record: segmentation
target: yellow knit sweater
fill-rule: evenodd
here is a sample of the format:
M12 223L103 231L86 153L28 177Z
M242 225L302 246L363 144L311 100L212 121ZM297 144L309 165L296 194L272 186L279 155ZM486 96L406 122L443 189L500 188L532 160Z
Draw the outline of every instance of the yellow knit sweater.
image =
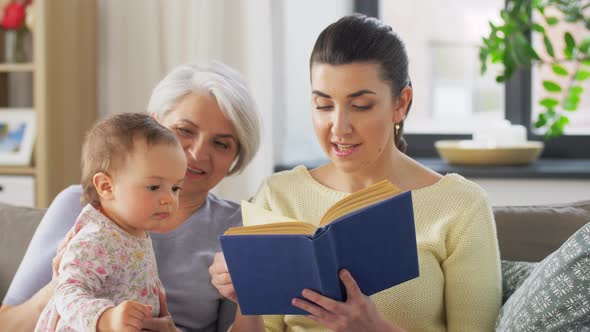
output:
M407 331L492 331L501 303L501 282L499 253L493 216L484 191L475 184L456 174L445 175L436 184L412 191L418 249L420 277L371 296L377 307L384 316ZM317 225L324 212L332 205L347 194L326 187L316 181L304 166L299 166L292 170L275 174L265 181L254 198L255 204L299 220L305 220ZM325 331L317 323L303 316L287 315L283 316L264 316L266 331Z

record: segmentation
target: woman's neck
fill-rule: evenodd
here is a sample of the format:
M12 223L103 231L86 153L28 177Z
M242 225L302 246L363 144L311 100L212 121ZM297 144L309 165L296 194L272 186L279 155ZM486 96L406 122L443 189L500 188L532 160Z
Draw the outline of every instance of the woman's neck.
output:
M348 192L354 192L380 181L386 179L399 188L405 191L412 190L431 184L437 181L441 177L436 173L429 170L412 159L397 149L392 148L392 152L382 156L379 160L374 161L371 165L364 165L354 170L347 170L339 168L333 163L327 164L310 172L315 179L322 184L328 187L339 191Z

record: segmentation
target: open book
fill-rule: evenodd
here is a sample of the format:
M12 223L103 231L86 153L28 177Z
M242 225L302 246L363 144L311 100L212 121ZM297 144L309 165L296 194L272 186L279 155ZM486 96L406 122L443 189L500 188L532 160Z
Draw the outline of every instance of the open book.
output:
M370 295L414 278L418 276L418 262L411 192L403 192L387 181L383 181L351 194L337 202L324 214L318 227L309 223L288 218L246 202L242 202L242 215L244 224L249 226L230 228L219 238L238 299L242 313L247 315L270 314L308 314L290 304L294 297L301 297L301 291L307 287L333 299L342 301L346 299L345 290L338 277L338 271L344 268L348 269L365 295Z

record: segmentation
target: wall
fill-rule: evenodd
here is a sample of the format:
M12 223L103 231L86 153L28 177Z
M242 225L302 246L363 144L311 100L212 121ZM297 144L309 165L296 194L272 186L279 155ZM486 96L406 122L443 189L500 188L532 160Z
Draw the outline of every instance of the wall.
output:
M567 203L582 200L590 200L590 180L568 180L546 179L471 179L486 189L492 205L523 205L538 204Z
M214 59L221 60L239 69L246 77L265 120L263 150L251 167L262 171L253 176L247 172L241 176L228 178L216 190L223 197L236 200L247 198L255 192L263 175L269 172L274 161L285 164L324 157L313 132L310 113L309 57L317 35L330 23L351 12L353 7L353 0L296 1L278 0L175 1L168 3L151 0L102 0L99 4L100 16L100 81L99 98L101 115L125 111L140 111L144 109L153 87L173 65L184 62L200 62ZM477 181L489 192L492 203L496 205L528 204L571 201L590 198L590 183L573 181L481 179ZM406 26L413 31L421 25L415 23L426 18L409 16L397 21L399 28ZM427 86L419 89L423 103L430 99ZM425 63L418 53L412 56L414 64ZM415 40L411 39L406 42L411 45Z
M101 117L115 113L144 111L153 88L174 66L183 63L207 63L213 61L221 61L241 72L249 87L263 119L263 134L261 147L254 160L241 174L227 178L214 189L222 197L235 200L246 199L253 194L263 179L272 172L272 134L274 109L271 104L274 94L272 44L273 27L270 25L274 0L177 0L171 1L149 0L100 0L99 5L99 107Z

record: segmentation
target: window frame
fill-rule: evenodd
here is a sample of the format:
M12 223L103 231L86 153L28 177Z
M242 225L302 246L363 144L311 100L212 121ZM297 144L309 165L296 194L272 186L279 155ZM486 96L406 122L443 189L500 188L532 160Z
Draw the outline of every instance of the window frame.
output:
M543 136L535 134L531 129L532 118L532 71L528 68L516 72L510 80L505 83L505 117L513 124L519 124L525 126L527 133L527 139L531 140L544 141L545 145L541 158L562 159L585 159L590 158L590 148L584 145L590 143L590 135L563 135L545 142ZM408 142L407 155L418 158L439 157L433 143L438 140L470 139L472 135L449 134L405 134L404 136ZM379 0L354 0L354 11L373 17L379 18ZM526 37L531 38L530 34Z

